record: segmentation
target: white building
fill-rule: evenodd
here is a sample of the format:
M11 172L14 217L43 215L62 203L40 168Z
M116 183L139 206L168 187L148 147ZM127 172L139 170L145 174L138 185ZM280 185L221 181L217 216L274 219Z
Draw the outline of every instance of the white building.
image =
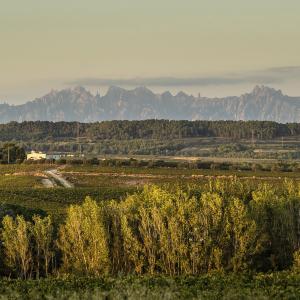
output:
M47 153L31 151L31 153L28 153L27 156L27 160L40 160L44 159L49 160L58 160L63 156L60 154L47 154Z
M31 151L31 153L28 153L27 156L27 160L37 160L46 159L47 155L46 153L40 152Z
M58 160L64 155L58 154L46 154L46 159L53 160Z

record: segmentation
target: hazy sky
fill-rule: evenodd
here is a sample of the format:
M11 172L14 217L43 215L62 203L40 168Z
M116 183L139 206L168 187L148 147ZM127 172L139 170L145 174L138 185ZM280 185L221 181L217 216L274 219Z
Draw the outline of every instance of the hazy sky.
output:
M172 90L186 87L188 91L194 92L198 91L210 96L226 94L238 94L256 83L264 83L283 89L287 93L300 95L300 20L300 0L127 0L0 0L0 100L12 103L20 103L41 95L52 88L59 88L81 83L92 89L112 83L122 83L119 79L146 78L141 82L149 86L163 77L173 78L167 82ZM164 84L158 84L157 90L165 89Z

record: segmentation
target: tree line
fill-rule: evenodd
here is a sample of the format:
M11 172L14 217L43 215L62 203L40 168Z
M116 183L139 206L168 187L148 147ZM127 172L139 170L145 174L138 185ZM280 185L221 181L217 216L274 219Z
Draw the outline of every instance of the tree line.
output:
M206 160L184 161L172 161L156 159L158 160L138 160L133 158L127 159L99 159L95 157L93 158L74 158L70 159L62 158L58 160L50 160L42 159L37 161L31 160L25 161L24 164L40 164L73 165L92 165L101 167L134 168L155 169L159 168L178 169L201 170L211 170L234 171L253 171L276 172L298 172L300 169L298 162L289 162L281 161L269 163L231 162L218 162Z
M6 143L1 146L0 147L0 163L3 164L14 163L19 162L23 162L26 157L25 149L13 143Z
M20 141L59 141L71 139L82 138L89 140L108 140L112 139L119 140L146 139L154 139L165 140L198 137L219 137L230 138L235 140L252 138L264 140L268 139L272 139L284 136L296 136L300 134L300 123L280 124L275 122L265 121L186 121L164 120L147 120L143 121L106 121L94 123L62 122L57 122L37 121L17 123L18 122L11 122L7 124L0 124L0 141L9 141L13 140Z
M67 210L65 221L58 226L52 223L50 216L44 217L35 216L31 219L26 219L22 216L5 216L2 221L1 238L2 264L1 273L9 276L23 278L37 278L44 276L63 274L94 276L121 274L136 274L195 275L213 272L242 272L280 270L293 268L300 271L300 193L299 185L291 181L285 181L281 187L264 184L254 187L250 183L234 180L230 181L222 180L211 181L204 186L176 186L168 187L146 186L143 191L128 196L122 201L103 201L98 203L87 197L81 205L71 205Z

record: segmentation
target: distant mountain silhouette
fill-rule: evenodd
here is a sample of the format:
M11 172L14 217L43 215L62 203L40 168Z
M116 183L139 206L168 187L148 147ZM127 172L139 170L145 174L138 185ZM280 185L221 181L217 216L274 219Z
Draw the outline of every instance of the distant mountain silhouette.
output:
M93 95L83 87L53 91L43 97L21 105L0 104L0 123L6 123L12 121L68 121L93 122L107 120L140 120L144 119L205 120L265 120L283 123L290 122L300 122L300 97L291 97L284 95L279 91L263 86L256 86L251 93L247 93L239 97L212 98L198 97L191 96L181 92L173 96L169 91L162 94L156 94L144 87L139 87L133 90L129 90L112 86L105 96Z

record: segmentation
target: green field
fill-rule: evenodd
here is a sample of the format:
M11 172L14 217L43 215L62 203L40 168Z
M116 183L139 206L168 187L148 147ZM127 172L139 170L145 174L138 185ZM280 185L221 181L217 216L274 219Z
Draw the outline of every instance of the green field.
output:
M294 203L298 203L298 183L300 172L294 172L251 170L244 171L155 167L149 167L82 165L73 165L21 164L19 165L0 165L0 205L1 219L8 212L23 215L29 221L35 213L42 216L51 215L56 235L59 225L66 221L67 209L72 204L82 204L86 196L91 196L100 206L105 202L109 213L110 200L115 199L116 203L131 202L129 195L140 193L145 185L155 185L162 188L160 192L162 197L167 193L176 195L179 189L192 204L193 198L200 199L203 194L215 192L223 198L224 205L228 205L230 199L239 198L247 207L253 198L253 193L271 203L262 209L262 215L256 221L266 222L274 232L271 239L275 248L270 247L264 240L264 232L261 237L261 245L267 249L263 254L266 266L260 269L250 268L243 271L233 272L229 263L225 268L216 269L196 275L190 275L184 272L180 275L172 276L165 272L158 271L153 274L145 270L141 276L130 270L130 274L121 269L117 272L95 277L84 274L79 275L69 274L56 267L50 277L24 280L6 278L16 276L15 271L4 275L0 281L0 299L172 299L300 299L300 283L299 269L292 268L292 255L287 244L293 241L286 239L284 234L291 231L285 228L294 228L298 223L285 215L289 211L296 212L296 206L290 207ZM58 184L55 188L44 188L42 181L46 175L44 171L56 168L64 178L74 184L74 188L67 189ZM280 249L287 254L287 258L281 258ZM265 211L274 215L274 219L264 214ZM264 190L263 184L267 184L268 190ZM1 261L0 272L5 262ZM56 264L62 264L59 257ZM157 271L161 268L157 263ZM256 213L252 216L255 220ZM187 205L187 213L190 213ZM258 225L258 229L264 226ZM286 178L292 181L287 182ZM282 222L286 219L287 223Z
M123 167L116 167L88 165L72 165L58 166L46 164L16 164L14 165L0 165L0 202L6 204L12 204L31 210L39 209L59 219L64 215L67 206L74 203L81 203L87 195L98 201L113 199L121 199L130 194L142 188L145 184L168 185L204 185L211 180L222 179L231 181L236 177L248 182L252 185L258 184L263 181L275 184L282 182L286 177L295 180L300 180L300 172L284 172L276 171L268 172L259 170L257 171L246 171L199 169L173 168ZM45 188L42 183L44 176L43 171L54 168L58 168L63 176L69 181L75 185L75 189L65 189L59 186L51 189Z
M172 278L168 277L127 277L94 279L90 278L64 279L46 279L37 281L33 280L24 281L16 280L0 280L0 299L24 299L28 300L51 299L82 299L86 300L95 299L182 299L255 299L259 300L272 299L299 299L300 291L299 283L300 279L300 274L283 272L264 275L263 274L253 275L211 275L195 277L176 277Z

